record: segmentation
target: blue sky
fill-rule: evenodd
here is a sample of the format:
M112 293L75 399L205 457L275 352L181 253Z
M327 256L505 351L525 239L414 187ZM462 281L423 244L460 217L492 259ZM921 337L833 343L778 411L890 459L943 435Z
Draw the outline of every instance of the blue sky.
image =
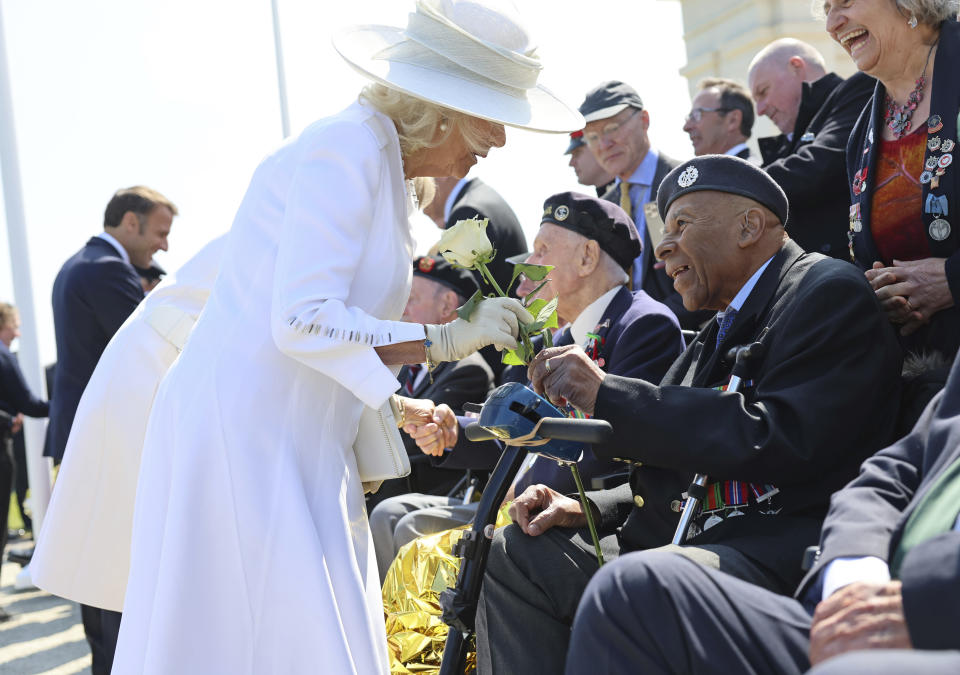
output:
M84 0L0 0L11 80L41 357L46 364L56 359L49 294L60 264L101 228L103 208L116 188L143 183L162 191L181 208L170 238L170 251L157 257L169 271L177 268L211 238L228 229L256 163L282 141L269 0ZM685 60L679 2L659 0L515 0L535 35L545 68L541 81L575 106L587 90L604 79L621 79L636 86L651 114L651 137L656 147L679 159L693 155L682 125L690 103L686 80L678 74ZM354 100L363 82L330 47L330 36L338 27L359 22L403 25L412 0L375 0L335 3L325 0L279 0L292 130L294 134L315 119L336 112ZM513 206L532 242L544 197L578 186L562 154L566 138L508 129L508 143L474 168L474 173L499 190ZM9 265L0 263L0 300L14 300ZM0 261L9 261L5 219L0 211Z

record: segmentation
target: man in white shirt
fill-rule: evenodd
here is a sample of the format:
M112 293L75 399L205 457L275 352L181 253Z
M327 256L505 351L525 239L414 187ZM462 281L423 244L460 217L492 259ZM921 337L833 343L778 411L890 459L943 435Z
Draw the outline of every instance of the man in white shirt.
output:
M696 156L711 154L725 154L739 157L755 163L747 143L751 135L755 116L752 98L746 88L736 81L722 78L709 78L699 82L699 91L692 101L691 110L685 119L683 129L689 136Z

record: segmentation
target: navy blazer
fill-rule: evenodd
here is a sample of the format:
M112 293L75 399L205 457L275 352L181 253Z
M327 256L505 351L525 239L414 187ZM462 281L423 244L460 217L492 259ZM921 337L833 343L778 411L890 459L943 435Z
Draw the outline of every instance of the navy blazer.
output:
M18 363L17 359L4 344L0 343L0 409L13 415L20 413L33 417L46 417L49 412L49 403L38 397L29 389Z
M960 458L960 360L955 360L946 388L932 400L910 434L865 461L858 477L834 495L823 527L818 561L800 586L797 596L819 599L822 589L822 572L826 564L840 557L875 556L889 562L897 547L907 520L931 486L948 467ZM960 633L956 629L960 619L960 531L950 530L913 547L903 559L899 572L902 588L903 608L913 646L917 649L960 649Z
M673 507L696 473L707 473L713 481L730 480L775 485L780 491L769 505L753 506L692 538L689 543L722 543L733 546L778 577L785 592L796 587L803 550L816 541L831 493L846 484L864 458L890 442L900 399L900 351L891 328L863 274L853 265L817 254L808 254L789 239L758 280L718 349L715 345L719 326L712 320L671 368L659 386L650 381L607 375L598 393L594 416L611 422L614 434L608 443L593 446L596 456L630 458L643 464L632 469L629 486L590 493L607 531L621 526L620 539L625 551L656 547L670 542L680 516ZM768 349L741 393L717 390L728 381L732 367L724 353L732 347L762 338Z
M45 455L61 461L79 401L87 383L106 345L143 298L144 294L138 275L131 264L127 263L110 243L98 237L91 237L82 249L64 263L54 282L52 300L58 360L55 371Z
M907 350L937 350L951 360L960 346L960 218L960 162L952 161L945 169L935 189L931 180L921 185L921 218L932 256L945 258L947 281L956 305L936 313L928 324L901 341ZM852 206L848 215L849 256L863 269L868 269L880 258L872 236L870 220L878 148L884 123L885 88L877 81L873 97L855 125L847 147L847 166L849 194ZM929 143L924 156L925 162L949 155L953 158L960 158L960 136L958 132L958 113L960 109L960 80L955 76L956 64L960 62L960 24L955 20L943 21L935 62L933 86L931 97L931 117L939 116L942 127L931 133L928 141L934 137L954 142L954 146L948 154L939 147L931 151ZM946 232L941 228L930 229L936 219L945 219L950 225ZM913 125L926 125L926 120L913 119Z
M660 379L683 349L683 342L677 318L665 305L652 299L643 291L632 292L623 286L613 298L601 317L596 333L603 341L598 353L606 372L631 377ZM502 454L502 445L495 441L475 443L466 441L462 432L454 449L446 455L442 466L452 468L491 469ZM518 481L516 488L517 495L529 485L540 483L547 485L560 492L571 493L577 491L569 468L550 461L537 461L533 468ZM584 479L623 470L624 465L609 458L597 459L588 447L578 467ZM570 344L569 331L564 331L556 345ZM461 418L462 424L473 423L473 419Z

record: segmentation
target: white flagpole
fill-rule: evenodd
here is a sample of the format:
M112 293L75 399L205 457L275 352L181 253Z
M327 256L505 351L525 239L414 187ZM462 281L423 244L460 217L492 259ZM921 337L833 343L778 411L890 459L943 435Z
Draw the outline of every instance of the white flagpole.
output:
M2 178L11 270L13 279L15 302L19 311L23 335L19 341L19 363L30 389L43 395L45 391L45 380L39 354L36 315L34 309L31 272L19 169L9 74L6 53L2 12L2 0L0 0L0 174ZM30 487L34 539L40 531L51 491L49 460L42 456L45 421L25 417L24 428L28 475Z
M275 58L277 71L278 89L280 108L282 131L283 138L289 137L290 133L290 127L286 88L285 73L280 27L278 8L278 0L271 0L272 18L275 49Z

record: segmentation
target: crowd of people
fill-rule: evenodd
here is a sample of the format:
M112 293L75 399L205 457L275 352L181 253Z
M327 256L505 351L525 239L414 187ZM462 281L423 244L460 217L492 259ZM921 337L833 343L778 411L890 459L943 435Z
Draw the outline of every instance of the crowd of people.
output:
M494 531L475 618L479 673L958 672L960 601L960 374L955 372L960 341L960 232L952 229L960 182L952 163L960 124L958 0L825 0L825 29L859 69L848 80L828 71L816 48L793 38L780 38L758 51L741 79L705 78L676 122L690 136L693 158L679 162L658 151L641 95L626 82L602 81L573 109L537 83L542 67L530 34L514 11L484 0L418 0L406 27L365 26L342 32L334 46L370 82L348 109L311 125L258 165L231 229L169 276L155 262L179 211L169 198L145 186L119 190L107 204L103 229L61 267L52 294L58 356L48 403L29 391L9 349L20 325L14 306L0 306L0 488L14 488L13 441L25 415L50 418L44 452L61 466L30 567L36 585L79 603L96 673L394 673L384 631L381 585L401 548L418 538L469 524L478 510L471 497L504 450L500 440L468 442L471 408L499 384L520 381L559 406L612 423L611 439L586 448L578 470L594 488L581 500L567 467L531 454L506 493L512 524ZM516 215L494 188L468 173L475 162L505 143L504 125L564 135L569 164L587 191L547 194L530 247ZM419 208L444 232L471 218L487 219L491 280L434 252L414 258L409 218ZM383 483L363 482L353 447L365 409L387 411L401 429L411 472ZM527 365L505 365L500 352L518 346L533 298L556 299L559 326ZM736 346L763 346L739 387L729 388ZM757 115L770 118L782 134L750 145ZM544 283L513 273L521 262L553 266ZM690 529L672 544L683 510L691 510ZM486 293L467 318L457 310ZM709 476L697 492L690 482L695 473Z

